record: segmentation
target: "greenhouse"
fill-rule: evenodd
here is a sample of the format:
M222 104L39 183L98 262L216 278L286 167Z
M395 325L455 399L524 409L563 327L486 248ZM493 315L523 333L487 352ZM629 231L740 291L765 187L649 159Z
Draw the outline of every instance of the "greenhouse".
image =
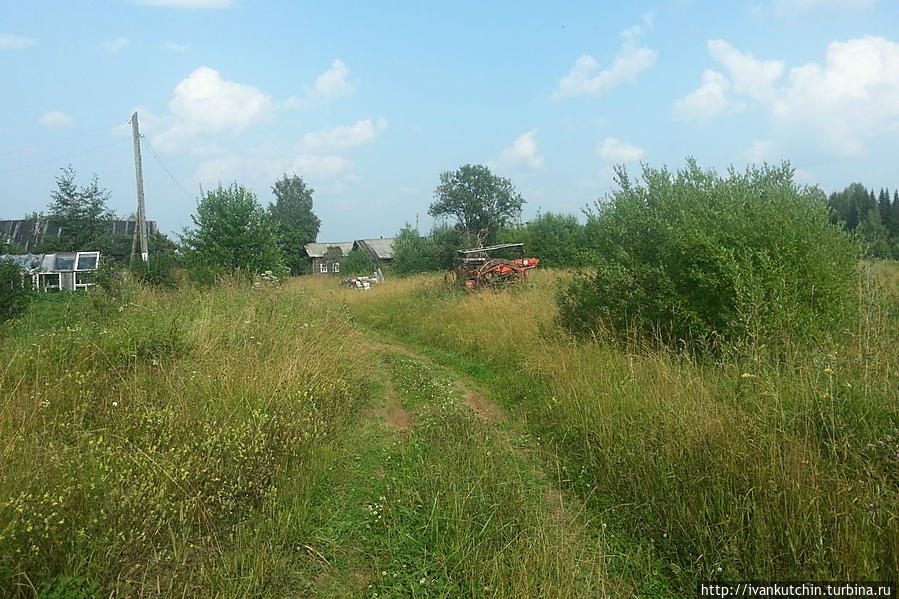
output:
M64 252L44 254L30 254L18 255L6 254L0 255L0 260L8 260L14 262L24 274L31 277L32 288L41 291L74 291L86 288L94 284L94 277L99 265L100 252L94 251Z

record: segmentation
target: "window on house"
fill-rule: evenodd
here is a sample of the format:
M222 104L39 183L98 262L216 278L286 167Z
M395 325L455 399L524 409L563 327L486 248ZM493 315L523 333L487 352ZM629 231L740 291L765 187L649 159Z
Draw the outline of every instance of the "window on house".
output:
M335 273L339 273L340 271L340 264L336 262L333 265L333 272Z
M70 253L57 253L55 259L54 270L59 271L70 271L74 270L76 258L76 252L72 252Z
M320 266L320 272L323 273L327 273L328 271L327 264L325 263L321 263Z
M98 264L99 252L78 252L75 270L81 271L86 270L95 270Z

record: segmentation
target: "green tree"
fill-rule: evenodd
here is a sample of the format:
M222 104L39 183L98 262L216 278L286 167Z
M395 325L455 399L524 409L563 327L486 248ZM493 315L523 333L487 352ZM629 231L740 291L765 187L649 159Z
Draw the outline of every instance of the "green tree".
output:
M271 187L276 202L268 206L268 213L277 225L280 245L293 275L304 271L305 262L301 257L301 251L304 245L315 241L320 228L321 221L312 211L314 190L306 185L302 177L295 175L290 176L286 174Z
M420 236L417 230L406 224L394 238L392 271L400 275L408 275L432 270L436 267L435 255L428 239Z
M527 251L547 266L580 266L585 262L587 254L585 228L578 221L574 215L565 215L548 212L542 214L527 224L528 238L526 245Z
M445 225L435 225L432 229L428 236L430 248L433 258L433 268L439 270L449 270L456 267L457 250L462 248L464 240L462 235L458 229Z
M133 241L133 236L108 232L97 238L92 245L93 249L99 251L106 257L121 262L130 258ZM172 253L176 251L178 247L176 243L163 233L157 231L148 236L148 253L151 255Z
M17 316L25 310L31 298L30 280L23 275L18 265L10 260L0 259L0 323L4 322Z
M267 215L252 191L234 182L230 187L226 188L219 184L217 188L206 192L197 204L196 215L191 216L196 228L185 230L182 240L191 257L207 266L237 269L257 273L269 270L280 273L284 271L284 258L278 243L278 236L275 224Z
M457 219L457 227L472 240L481 236L488 240L494 239L499 228L519 213L524 201L509 179L493 175L487 166L465 164L455 171L440 173L440 184L435 191L436 201L431 204L428 212L433 217L451 216Z
M893 199L888 213L888 217L884 220L884 224L887 228L890 238L899 238L899 190L894 190ZM899 254L895 257L899 260Z
M796 186L790 164L748 168L745 172L729 171L726 177L702 169L691 158L685 169L676 173L644 166L641 183L631 181L623 166L616 169L618 189L589 214L590 245L596 248L592 271L576 277L559 299L561 321L569 330L588 334L610 329L620 334L631 330L647 338L660 338L666 343L751 342L777 348L790 339L806 339L818 332L840 332L847 322L856 297L857 263L861 249L850 235L829 222L829 212L819 189Z
M353 275L370 275L378 268L379 264L371 255L368 251L356 248L352 250L340 263L340 269L342 274Z
M110 230L110 224L115 218L115 214L107 206L109 191L100 187L97 175L93 175L91 181L87 186L79 187L75 182L76 173L70 165L61 169L61 173L56 178L57 189L51 192L51 201L47 209L46 220L62 227L59 236L41 240L41 251L67 251L94 250L93 244Z
M880 210L876 207L868 209L867 213L862 217L857 230L867 249L866 256L873 258L888 258L892 257L892 251L888 239L887 230L881 219Z

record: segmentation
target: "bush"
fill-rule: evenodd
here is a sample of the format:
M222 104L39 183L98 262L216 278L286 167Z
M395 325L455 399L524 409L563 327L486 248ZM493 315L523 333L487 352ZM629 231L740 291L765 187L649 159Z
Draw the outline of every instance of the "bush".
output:
M643 338L660 338L665 344L708 344L718 340L770 344L806 338L816 333L838 331L845 325L856 296L857 264L862 248L847 234L829 222L829 212L820 190L795 185L790 164L747 168L742 174L731 169L726 177L699 168L692 158L685 169L674 174L665 169L643 168L642 183L632 183L623 167L616 168L617 191L588 215L588 244L596 251L593 271L579 276L558 296L561 323L572 332L594 334L605 329L620 334L630 329Z
M174 274L174 270L178 265L178 258L174 253L150 254L146 263L139 259L132 265L132 271L136 279L142 283L156 287L169 288L173 288L177 287L177 282Z
M378 262L374 259L368 251L360 249L353 249L340 263L341 274L350 275L371 275L379 266Z
M428 239L419 235L418 231L407 224L394 238L392 271L399 275L407 275L429 271L435 269L435 260L431 245Z
M235 183L226 188L221 185L204 193L197 206L196 214L191 217L197 228L185 231L182 237L184 248L191 256L191 262L201 262L213 267L243 271L252 274L270 270L278 274L286 273L283 254L280 247L276 226L259 204L254 193L249 189Z
M8 260L0 260L0 323L16 317L25 310L31 297L30 281L27 281L16 264Z
M541 260L541 264L548 266L574 267L584 265L586 260L586 248L585 227L579 223L574 215L555 214L550 211L539 215L527 224L527 230L526 249L529 254Z

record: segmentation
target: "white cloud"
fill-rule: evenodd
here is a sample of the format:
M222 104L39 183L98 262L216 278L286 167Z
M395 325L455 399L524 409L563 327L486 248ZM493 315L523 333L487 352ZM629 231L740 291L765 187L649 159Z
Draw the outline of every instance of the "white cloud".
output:
M71 127L74 123L71 117L63 112L54 110L46 113L39 118L38 123L47 128L64 128Z
M774 142L770 140L755 140L745 152L745 156L748 161L754 163L759 163L769 161L771 160L773 152L776 146Z
M0 36L0 50L21 50L35 45L36 41L32 39L13 34L3 33Z
M354 91L354 86L347 80L350 70L340 59L335 59L332 63L329 69L317 77L313 89L308 93L311 99L323 103L349 95Z
M189 46L176 43L172 42L167 42L162 45L167 50L180 53L187 51L189 48Z
M109 52L113 53L117 53L126 47L132 45L133 42L129 39L120 37L114 40L108 41L101 43L102 47Z
M682 119L691 120L714 118L726 112L734 110L734 107L728 98L727 93L730 89L731 85L724 75L716 71L708 69L703 72L701 86L675 103L674 109L675 115Z
M895 132L899 121L899 44L881 37L867 36L862 38L828 44L824 65L813 63L791 69L788 86L772 106L772 112L779 122L801 125L817 132L831 148L845 155L856 155L864 153L864 140L891 129Z
M534 137L537 131L536 129L524 133L514 140L511 146L503 150L498 159L494 162L489 163L490 168L509 169L524 168L537 169L541 167L543 163L543 158L539 153L538 147Z
M195 171L195 179L200 183L208 187L216 185L220 182L225 182L237 179L239 169L244 162L241 158L235 157L229 157L203 161Z
M760 102L767 102L775 96L774 84L782 75L785 65L784 61L773 60L761 61L755 59L751 53L742 53L725 41L720 40L710 40L707 44L708 50L713 59L726 68L731 78L734 93L746 95Z
M222 9L231 7L235 4L234 0L138 0L134 3L138 5L148 6L178 8L191 9Z
M567 75L561 78L556 89L550 99L557 100L579 97L595 97L621 84L635 82L640 73L650 68L655 63L658 53L648 47L639 45L643 30L641 26L637 25L622 32L622 45L610 68L601 69L599 63L591 55L584 55L577 59ZM650 15L643 19L648 26L653 21Z
M376 121L369 119L359 121L351 126L343 126L319 132L307 133L303 139L303 148L313 152L330 152L341 151L371 143L379 133L387 128L387 123L383 118Z
M750 54L740 52L722 40L709 41L709 54L727 69L729 77L707 70L701 87L675 104L675 113L689 118L714 117L734 109L740 100L751 101L771 115L780 130L797 130L801 135L812 136L833 152L843 155L860 155L866 151L865 142L878 135L899 130L899 44L881 37L867 36L857 39L831 42L828 46L823 64L811 63L790 69L786 82L781 81L784 68L784 61L760 61Z
M266 120L274 114L275 106L271 99L253 86L241 84L223 79L218 71L205 66L197 69L175 86L174 96L168 104L173 124L156 138L156 142L164 151L173 151L193 137L220 133L239 134L252 125Z
M645 155L645 149L621 141L613 137L606 137L600 144L597 149L597 155L605 161L618 163L638 161Z
M329 180L333 179L350 168L351 164L349 160L341 156L321 155L304 153L293 158L290 170L310 179Z
M220 182L227 184L232 181L238 181L256 190L264 190L270 187L271 183L285 173L297 173L314 186L319 192L325 189L334 192L346 189L348 185L360 179L351 173L352 163L346 158L339 156L302 153L291 155L271 147L257 147L238 154L232 154L202 161L194 173L195 180L205 187L214 186Z
M706 45L710 56L727 70L729 78L720 72L708 69L704 71L700 87L675 103L674 112L677 117L688 120L698 120L714 118L723 114L740 111L744 106L739 102L730 98L729 93L746 96L761 103L770 103L777 95L775 83L782 76L785 66L785 61L770 60L764 61L757 60L751 53L742 53L724 40L709 40Z

